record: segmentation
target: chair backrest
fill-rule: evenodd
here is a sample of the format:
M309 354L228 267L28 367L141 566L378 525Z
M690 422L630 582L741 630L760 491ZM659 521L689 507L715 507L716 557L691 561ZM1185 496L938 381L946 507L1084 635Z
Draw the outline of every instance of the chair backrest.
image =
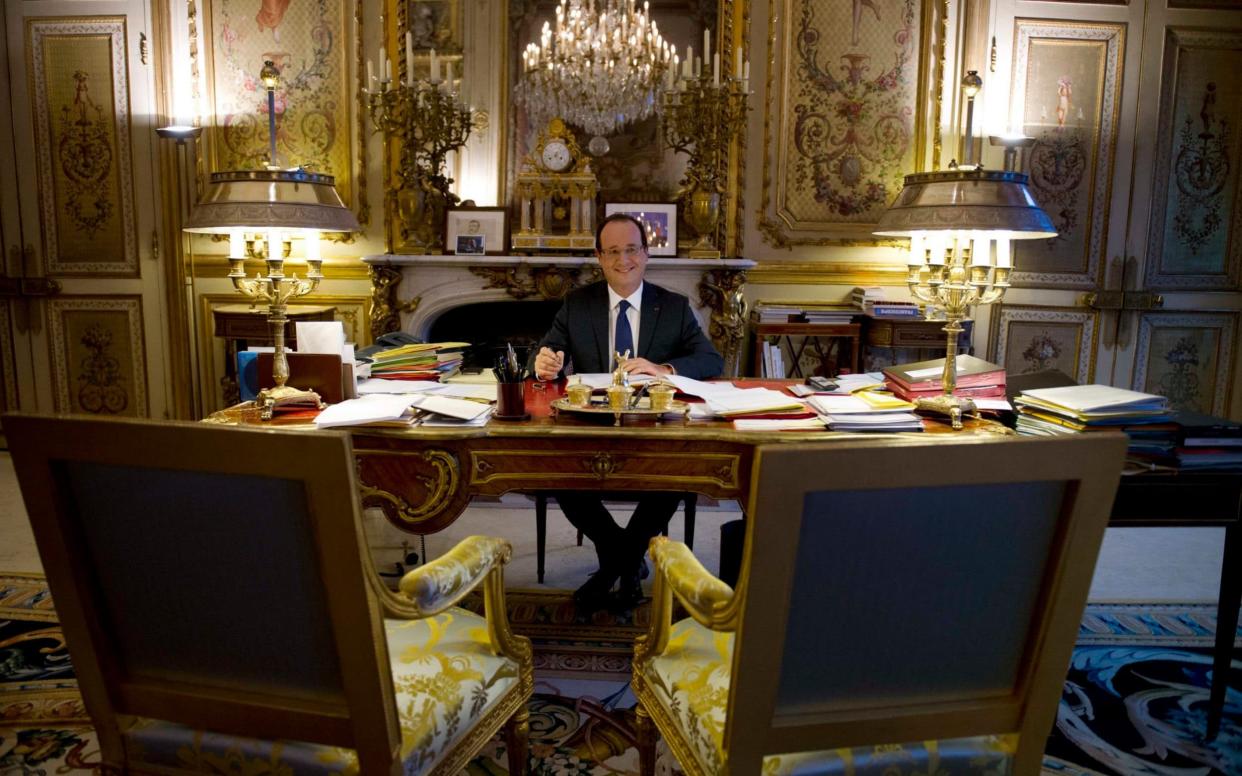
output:
M3 420L20 486L87 709L96 723L105 757L122 752L119 714L151 718L224 733L319 743L356 749L361 762L390 769L400 741L381 615L363 572L361 526L351 444L344 434L251 430L196 424L7 415Z
M1019 734L1016 773L1038 765L1059 697L1127 445L1123 434L1102 434L1070 438L824 445L776 445L759 448L753 473L745 555L739 592L744 598L735 650L724 744L732 773L758 773L763 755L994 734Z

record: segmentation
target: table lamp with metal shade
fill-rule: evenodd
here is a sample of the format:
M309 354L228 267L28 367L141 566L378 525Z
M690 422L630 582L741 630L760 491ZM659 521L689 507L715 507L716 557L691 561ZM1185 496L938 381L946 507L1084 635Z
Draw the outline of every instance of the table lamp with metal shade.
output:
M907 281L912 296L945 314L946 352L941 396L918 399L917 408L948 415L954 428L961 428L961 415L975 411L973 400L955 395L957 342L972 306L1000 301L1008 288L1012 267L1010 241L1018 239L1044 239L1057 236L1054 226L1027 188L1028 176L1012 170L986 170L980 165L958 166L952 163L949 170L907 174L901 191L880 220L874 233L881 236L908 237L911 241ZM974 96L981 83L973 72L962 83L968 99L966 136L970 138ZM964 153L970 158L971 148L968 140Z
M300 169L280 169L275 166L275 139L274 90L279 80L273 64L266 62L262 76L268 95L271 163L267 169L213 172L208 188L187 219L184 232L229 235L229 277L237 290L252 300L267 303L274 344L273 367L274 388L262 390L257 397L262 419L270 419L276 406L288 404L323 405L317 393L287 386L289 371L284 345L287 305L290 300L311 293L323 277L319 238L323 232L359 232L360 226L354 214L345 207L335 189L333 176ZM308 268L305 278L284 275L284 263L295 240L301 241ZM247 279L244 266L247 256L262 257L266 264L266 272Z

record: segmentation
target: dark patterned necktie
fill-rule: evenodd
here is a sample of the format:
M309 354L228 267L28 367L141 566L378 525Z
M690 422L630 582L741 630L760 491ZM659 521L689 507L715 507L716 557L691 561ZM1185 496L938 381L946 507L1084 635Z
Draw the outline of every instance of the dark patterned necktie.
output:
M624 354L628 351L630 357L636 357L632 332L627 313L632 305L626 300L621 300L618 306L618 313L616 323L614 341L616 353Z

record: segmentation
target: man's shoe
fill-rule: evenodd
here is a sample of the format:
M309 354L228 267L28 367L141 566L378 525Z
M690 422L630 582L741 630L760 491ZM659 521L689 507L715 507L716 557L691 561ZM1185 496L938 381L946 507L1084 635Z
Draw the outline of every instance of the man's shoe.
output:
M610 592L615 576L608 575L601 571L597 571L590 576L587 581L574 592L573 599L578 614L585 616L609 607L610 601Z
M631 610L639 604L646 598L639 579L639 574L637 573L624 575L620 578L619 587L614 599L615 605L618 610Z

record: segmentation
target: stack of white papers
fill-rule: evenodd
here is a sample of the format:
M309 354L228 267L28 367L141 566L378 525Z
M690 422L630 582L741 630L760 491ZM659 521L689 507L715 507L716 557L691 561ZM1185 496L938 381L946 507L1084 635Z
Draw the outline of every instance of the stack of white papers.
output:
M821 431L825 429L826 423L824 419L820 417L793 419L736 419L732 421L734 429L741 431Z
M923 425L919 416L906 412L895 413L849 414L828 414L826 418L829 428L835 431L873 432L923 432Z
M486 415L492 410L490 405L479 402L424 393L412 396L404 397L417 408L428 412L463 421L470 421Z
M853 414L875 414L908 413L909 406L890 407L876 406L857 395L818 395L807 398L807 402L813 409L822 414L840 415Z
M739 388L727 382L713 383L704 382L681 376L669 376L668 380L683 393L697 396L703 399L713 414L725 416L771 412L804 410L806 406L803 402L780 391L764 388Z
M319 428L364 425L376 423L394 423L411 417L410 409L411 403L409 396L375 394L347 400L327 407L315 419L315 425Z

